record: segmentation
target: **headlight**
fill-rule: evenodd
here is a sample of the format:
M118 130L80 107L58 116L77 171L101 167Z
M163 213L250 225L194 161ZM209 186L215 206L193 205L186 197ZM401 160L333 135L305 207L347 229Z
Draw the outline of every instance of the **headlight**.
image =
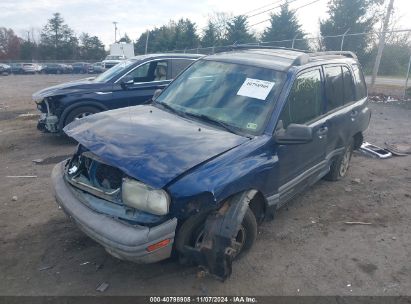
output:
M131 207L150 213L157 215L164 215L168 213L169 209L170 198L167 193L163 190L157 190L135 180L124 177L122 185L122 199L124 204Z
M38 96L34 96L34 94L32 97L33 101L37 104L41 104L43 100L43 97Z

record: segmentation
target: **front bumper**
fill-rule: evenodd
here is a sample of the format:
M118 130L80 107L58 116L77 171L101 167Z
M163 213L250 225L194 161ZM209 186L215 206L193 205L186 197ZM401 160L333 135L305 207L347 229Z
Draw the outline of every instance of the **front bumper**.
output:
M55 196L58 204L65 212L78 226L82 231L104 247L108 253L120 259L127 260L139 263L153 263L170 257L178 219L174 218L157 226L149 228L144 226L128 224L92 210L83 204L80 200L81 193L71 188L64 179L64 161L55 166L52 172L52 180ZM147 251L148 246L155 244L168 238L170 241L167 245L151 252Z
M50 115L46 113L41 113L40 117L37 124L37 129L44 132L57 133L59 132L59 121L58 117L54 115Z

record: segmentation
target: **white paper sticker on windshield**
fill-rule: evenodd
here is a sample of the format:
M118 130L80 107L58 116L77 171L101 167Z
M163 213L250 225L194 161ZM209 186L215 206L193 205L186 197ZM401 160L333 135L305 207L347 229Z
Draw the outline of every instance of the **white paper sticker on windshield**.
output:
M267 97L271 90L275 84L275 82L271 82L262 80L247 78L246 79L243 84L240 88L237 94L237 95L254 98L262 100L266 100Z

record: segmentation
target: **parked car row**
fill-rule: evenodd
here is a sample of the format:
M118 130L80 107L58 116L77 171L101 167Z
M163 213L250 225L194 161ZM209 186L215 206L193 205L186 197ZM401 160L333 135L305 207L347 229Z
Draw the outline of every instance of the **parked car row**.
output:
M101 62L93 63L80 62L71 64L55 63L14 63L8 64L0 63L0 75L19 74L80 74L89 74L87 73L96 74L101 73L105 70Z
M169 54L140 56L123 62L95 78L48 88L32 95L42 113L38 129L50 132L64 132L79 143L77 150L71 158L55 166L52 173L52 182L57 203L82 231L101 245L114 257L135 262L149 263L166 259L174 253L185 263L195 263L224 280L231 274L231 262L251 249L257 237L257 227L267 219L273 219L277 210L298 194L321 179L336 181L346 176L353 150L360 147L371 116L364 77L355 55L350 52L329 52L311 53L282 49L247 49L238 47L232 51L203 57L192 54Z

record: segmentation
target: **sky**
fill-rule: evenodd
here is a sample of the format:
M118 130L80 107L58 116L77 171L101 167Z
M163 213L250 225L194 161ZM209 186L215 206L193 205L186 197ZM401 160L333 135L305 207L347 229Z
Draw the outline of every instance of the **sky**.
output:
M187 0L71 0L0 0L0 25L14 30L17 35L27 38L27 31L31 31L36 37L53 13L60 12L65 21L78 35L83 32L98 36L106 46L114 42L114 28L113 21L118 21L118 33L121 37L125 32L133 40L137 39L143 31L166 24L170 20L177 20L181 18L188 18L196 23L199 31L205 26L209 15L215 12L226 12L234 15L243 14L254 10L253 14L272 8L274 9L254 17L249 18L249 26L268 19L270 13L278 12L280 8L274 8L285 1L283 0L255 0L251 1L231 0L205 0L199 1ZM317 35L319 31L319 20L327 17L327 0L289 0L291 10L307 4L307 6L298 9L296 13L304 31L311 36ZM411 20L411 0L394 0L395 17L398 28L411 28L411 23L406 21ZM251 27L254 31L261 32L270 22L265 22Z

